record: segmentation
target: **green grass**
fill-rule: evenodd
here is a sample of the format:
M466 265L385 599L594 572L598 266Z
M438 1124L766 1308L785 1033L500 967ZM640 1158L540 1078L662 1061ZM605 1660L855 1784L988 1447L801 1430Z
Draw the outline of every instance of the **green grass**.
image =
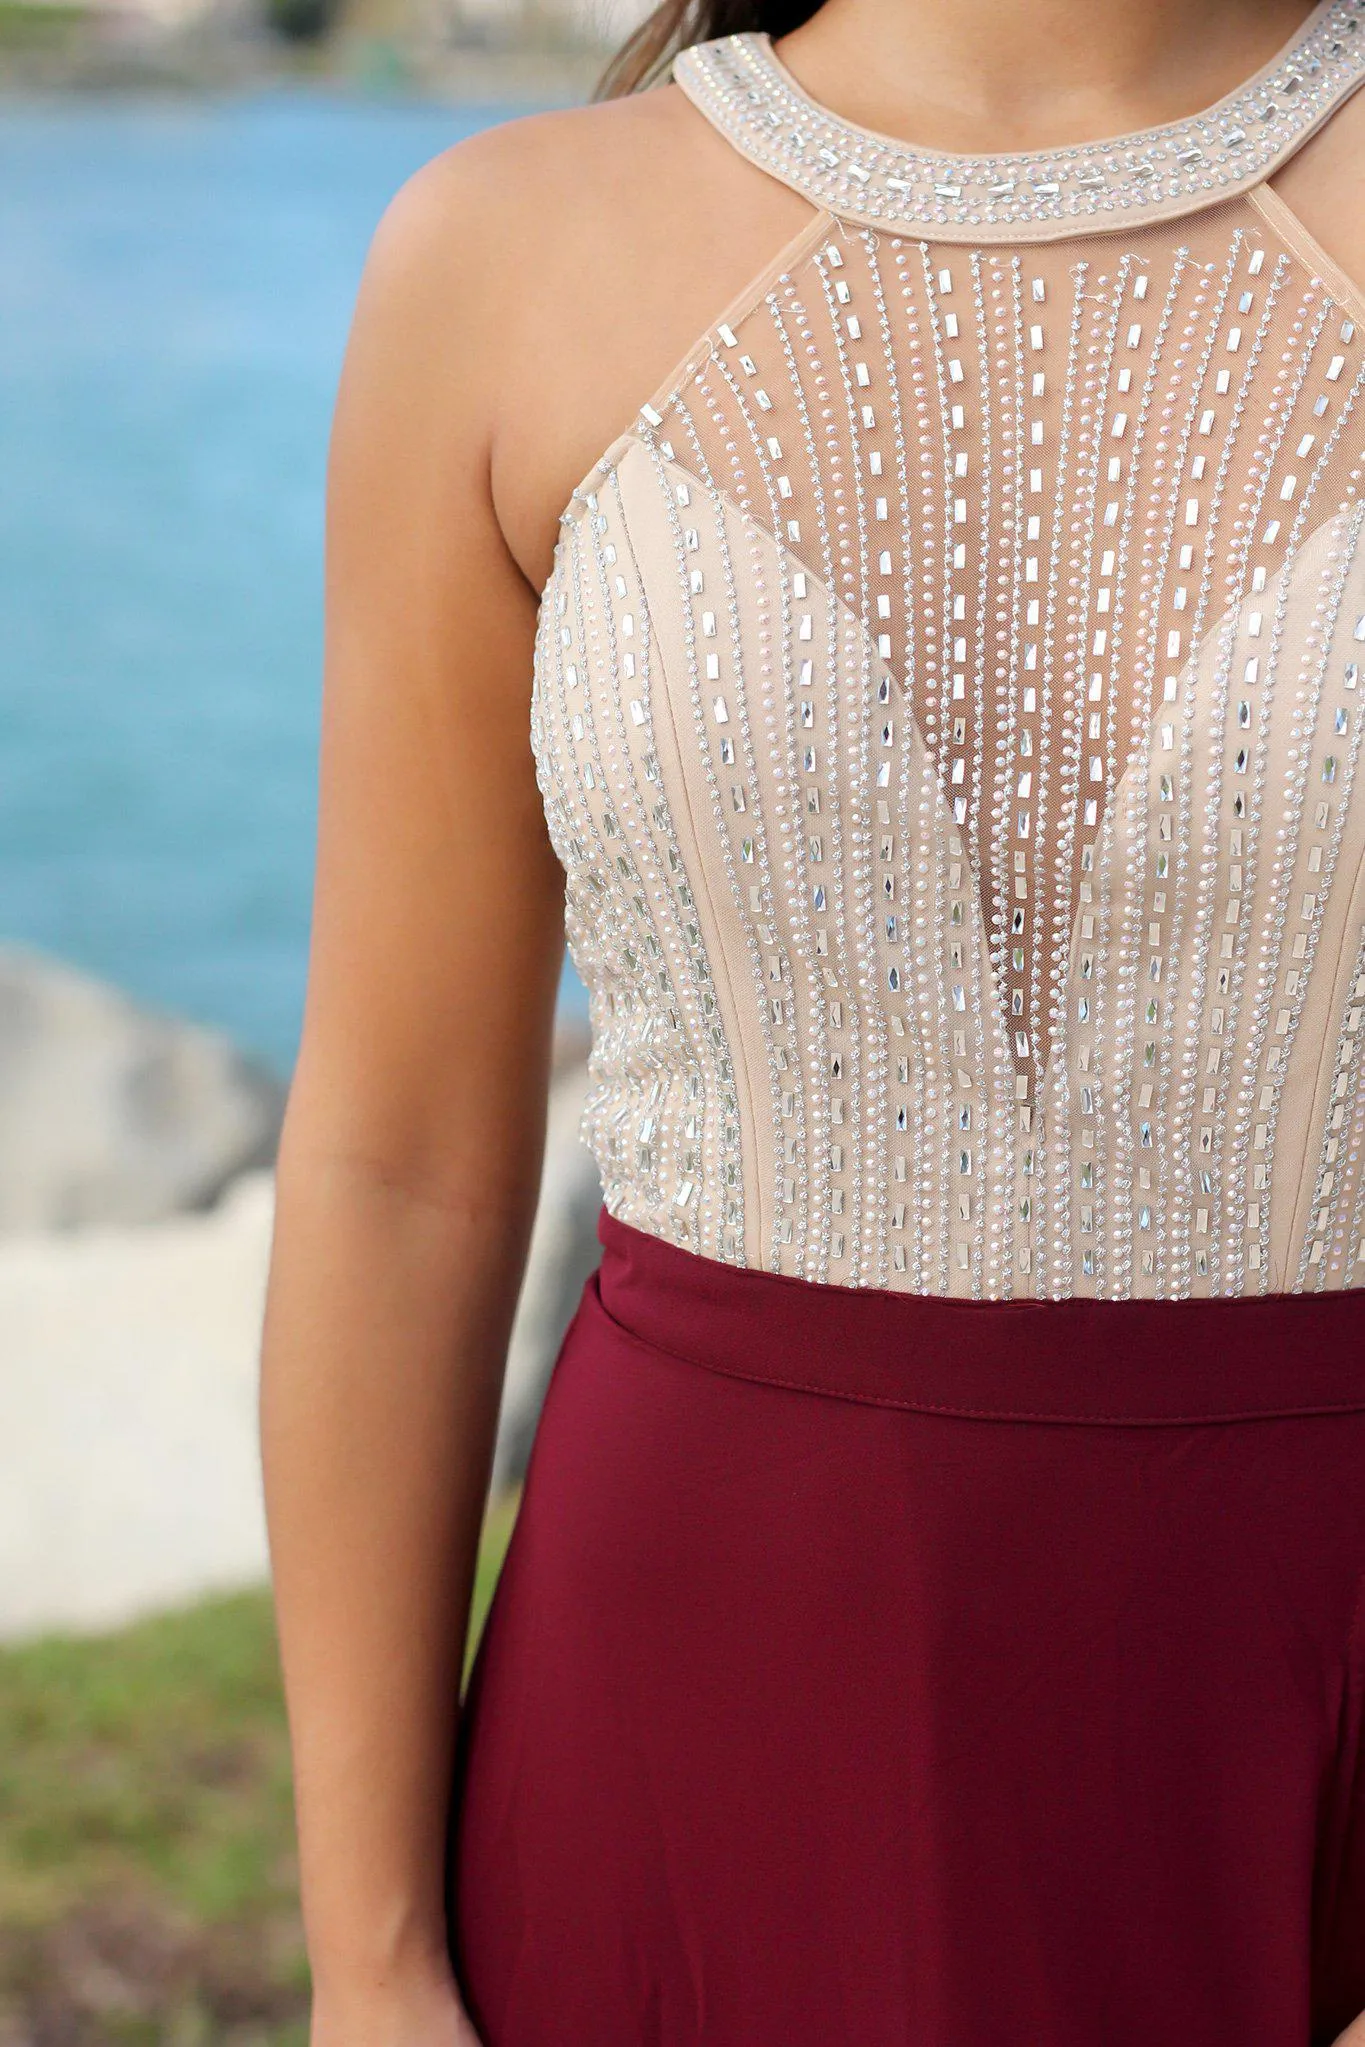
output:
M61 44L90 21L90 8L83 4L63 4L63 0L41 0L41 4L30 4L30 0L0 0L0 56L7 51L39 49Z
M54 1638L0 1650L0 2040L39 2047L194 2047L302 2047L306 2037L307 1974L299 1918L287 1739L271 1605L266 1592L218 1598L95 1639ZM491 1508L479 1561L469 1654L484 1620L515 1515L514 1498Z

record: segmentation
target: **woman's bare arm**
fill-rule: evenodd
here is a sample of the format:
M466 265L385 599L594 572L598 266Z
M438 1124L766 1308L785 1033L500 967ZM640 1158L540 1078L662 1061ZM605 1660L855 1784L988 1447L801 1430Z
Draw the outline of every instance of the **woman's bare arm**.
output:
M553 1005L562 949L562 876L549 844L528 743L535 602L569 493L724 303L808 219L808 205L738 159L671 87L639 99L514 122L463 144L419 173L389 209L366 268L337 409L329 480L326 679L318 883L304 1040L284 1132L264 1360L263 1425L267 1499L293 1741L317 2047L426 2047L466 2041L446 1960L442 1872L453 1731L470 1587L506 1347L540 1173Z
M489 493L489 432L498 380L496 278L480 271L477 174L442 161L405 188L381 226L365 272L336 413L329 474L326 659L317 889L305 1030L282 1143L263 1367L262 1426L269 1523L295 1759L305 1913L315 1980L315 2039L366 2045L473 2038L461 2029L447 1970L441 1874L453 1728L471 1581L509 1330L539 1181L554 999L562 952L562 877L547 838L527 737L535 601L500 535Z

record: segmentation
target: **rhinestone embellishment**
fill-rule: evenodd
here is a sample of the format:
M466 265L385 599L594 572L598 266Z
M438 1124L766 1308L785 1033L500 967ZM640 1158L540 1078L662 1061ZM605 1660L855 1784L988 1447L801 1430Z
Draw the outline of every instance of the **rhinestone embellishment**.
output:
M566 872L566 930L590 1003L594 1045L583 1125L612 1214L710 1257L815 1281L976 1299L1234 1296L1365 1285L1365 348L1350 287L1313 270L1284 203L1252 190L1230 205L1191 207L1175 233L937 237L817 213L726 310L573 494L540 610L531 736L551 837ZM1318 89L1300 36L1297 104Z
M1044 239L1091 227L1127 224L1141 217L1164 218L1249 187L1271 171L1365 75L1365 0L1323 0L1276 61L1210 108L1180 122L1061 150L982 157L927 153L847 121L812 100L781 63L766 32L746 32L688 48L675 60L674 77L693 102L743 154L817 203L850 221L943 230L969 228L976 239Z

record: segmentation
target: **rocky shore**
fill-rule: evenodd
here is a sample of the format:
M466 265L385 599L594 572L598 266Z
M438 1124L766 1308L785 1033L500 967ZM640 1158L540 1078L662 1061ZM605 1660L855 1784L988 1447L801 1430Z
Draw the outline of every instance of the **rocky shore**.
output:
M283 1086L215 1033L148 1012L87 977L32 955L0 952L0 1637L104 1625L217 1588L260 1581L267 1567L256 1448L257 1353L272 1211L271 1164L283 1106ZM586 1081L584 1034L572 1025L562 1029L551 1099L541 1200L509 1358L494 1487L511 1484L522 1471L557 1344L596 1255L597 1176L576 1132Z

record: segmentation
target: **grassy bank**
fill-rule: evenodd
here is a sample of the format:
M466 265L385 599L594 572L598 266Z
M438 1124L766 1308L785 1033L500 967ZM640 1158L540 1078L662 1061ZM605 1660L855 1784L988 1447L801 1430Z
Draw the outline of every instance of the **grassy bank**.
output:
M206 2047L302 2047L306 2034L307 1981L298 1909L287 1742L270 1603L262 1592L221 1598L96 1639L55 1639L0 1650L0 2047ZM471 1649L491 1596L516 1507L510 1499L491 1510L481 1553Z

